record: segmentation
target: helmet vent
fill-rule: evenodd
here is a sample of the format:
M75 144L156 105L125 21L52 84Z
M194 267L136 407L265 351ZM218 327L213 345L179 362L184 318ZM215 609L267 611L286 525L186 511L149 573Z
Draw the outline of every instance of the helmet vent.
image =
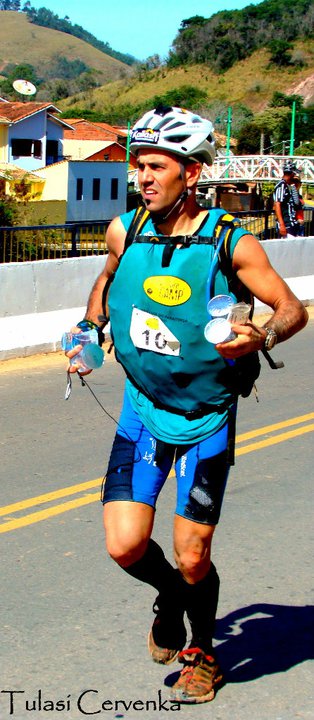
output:
M184 123L179 121L177 122L176 122L168 126L168 130L172 130L176 128L184 126Z
M167 118L165 118L159 122L155 127L155 128L159 130L163 128L164 126L168 125L169 121L169 119Z
M147 117L146 121L143 123L142 127L144 128L151 127L152 125L153 120L154 120L153 116L149 116L151 117Z
M187 135L181 136L183 135L177 136L178 135L174 135L170 137L167 139L171 142L176 143L180 143L186 141L184 140L188 140L189 136ZM182 150L186 150L186 148L182 146Z

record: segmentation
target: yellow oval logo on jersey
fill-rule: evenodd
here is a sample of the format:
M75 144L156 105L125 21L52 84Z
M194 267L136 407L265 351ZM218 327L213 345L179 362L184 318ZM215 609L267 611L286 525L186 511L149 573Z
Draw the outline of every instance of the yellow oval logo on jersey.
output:
M180 305L186 302L191 297L191 287L183 280L173 276L151 276L144 281L143 287L146 295L154 301L163 305L172 306Z

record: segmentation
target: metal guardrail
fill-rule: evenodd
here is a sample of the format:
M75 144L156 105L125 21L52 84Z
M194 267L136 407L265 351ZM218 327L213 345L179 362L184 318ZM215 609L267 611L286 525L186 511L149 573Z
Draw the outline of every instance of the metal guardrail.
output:
M55 259L93 255L103 255L107 250L105 236L110 220L96 223L77 223L62 225L45 225L0 227L0 263L6 263L32 261L48 259Z
M75 257L84 257L94 255L102 255L107 252L106 237L106 231L110 221L79 224L26 226L0 227L0 263L6 263L56 259ZM232 215L238 218L242 226L261 240L276 239L276 226L274 213L265 210L249 211L233 211ZM304 232L305 236L314 236L314 208L306 208L304 212L305 220Z
M277 238L276 223L276 218L274 212L265 210L253 211L233 211L231 214L239 220L242 227L248 230L248 232L253 234L260 240L271 240ZM304 236L308 237L314 235L314 208L304 208Z

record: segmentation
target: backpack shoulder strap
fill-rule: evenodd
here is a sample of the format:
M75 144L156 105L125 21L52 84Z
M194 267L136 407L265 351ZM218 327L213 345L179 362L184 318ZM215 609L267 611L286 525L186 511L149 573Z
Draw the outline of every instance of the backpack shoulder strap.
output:
M230 249L232 236L235 229L239 227L239 223L230 215L227 213L222 213L219 217L214 226L211 239L216 249L214 255L209 274L207 286L208 288L209 298L213 296L214 290L214 280L218 267L226 278L230 291L235 286L235 277L232 266L232 259Z
M131 244L132 244L136 235L138 235L150 216L150 212L141 204L136 210L128 230L126 235L124 249L124 253Z
M219 250L219 264L223 273L227 278L228 284L232 289L232 284L234 284L234 275L232 267L231 244L232 238L235 230L241 227L240 222L228 213L226 213L219 217L214 229L214 235L217 245L219 244L219 240L223 237Z
M120 257L119 260L133 242L135 237L143 227L150 215L149 211L144 206L140 205L136 210L133 217L126 235L123 253ZM101 321L102 327L109 322L108 297L110 287L116 273L113 273L108 279L104 287L102 294L102 299L103 315L99 316L99 320Z

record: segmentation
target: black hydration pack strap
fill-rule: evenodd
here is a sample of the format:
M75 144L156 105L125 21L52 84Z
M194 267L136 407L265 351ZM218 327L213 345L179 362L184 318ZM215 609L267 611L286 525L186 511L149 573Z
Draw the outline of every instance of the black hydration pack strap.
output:
M141 230L149 218L150 217L150 213L144 206L140 205L136 210L128 230L126 235L124 247L124 253L131 244L132 244L140 233Z
M123 253L124 254L129 246L133 243L137 235L147 221L150 215L149 211L144 206L140 205L136 210L126 235ZM115 277L115 273L113 273L107 280L102 293L102 302L103 314L98 318L105 326L109 321L109 316L107 312L107 299L111 284ZM121 257L120 255L119 262Z

